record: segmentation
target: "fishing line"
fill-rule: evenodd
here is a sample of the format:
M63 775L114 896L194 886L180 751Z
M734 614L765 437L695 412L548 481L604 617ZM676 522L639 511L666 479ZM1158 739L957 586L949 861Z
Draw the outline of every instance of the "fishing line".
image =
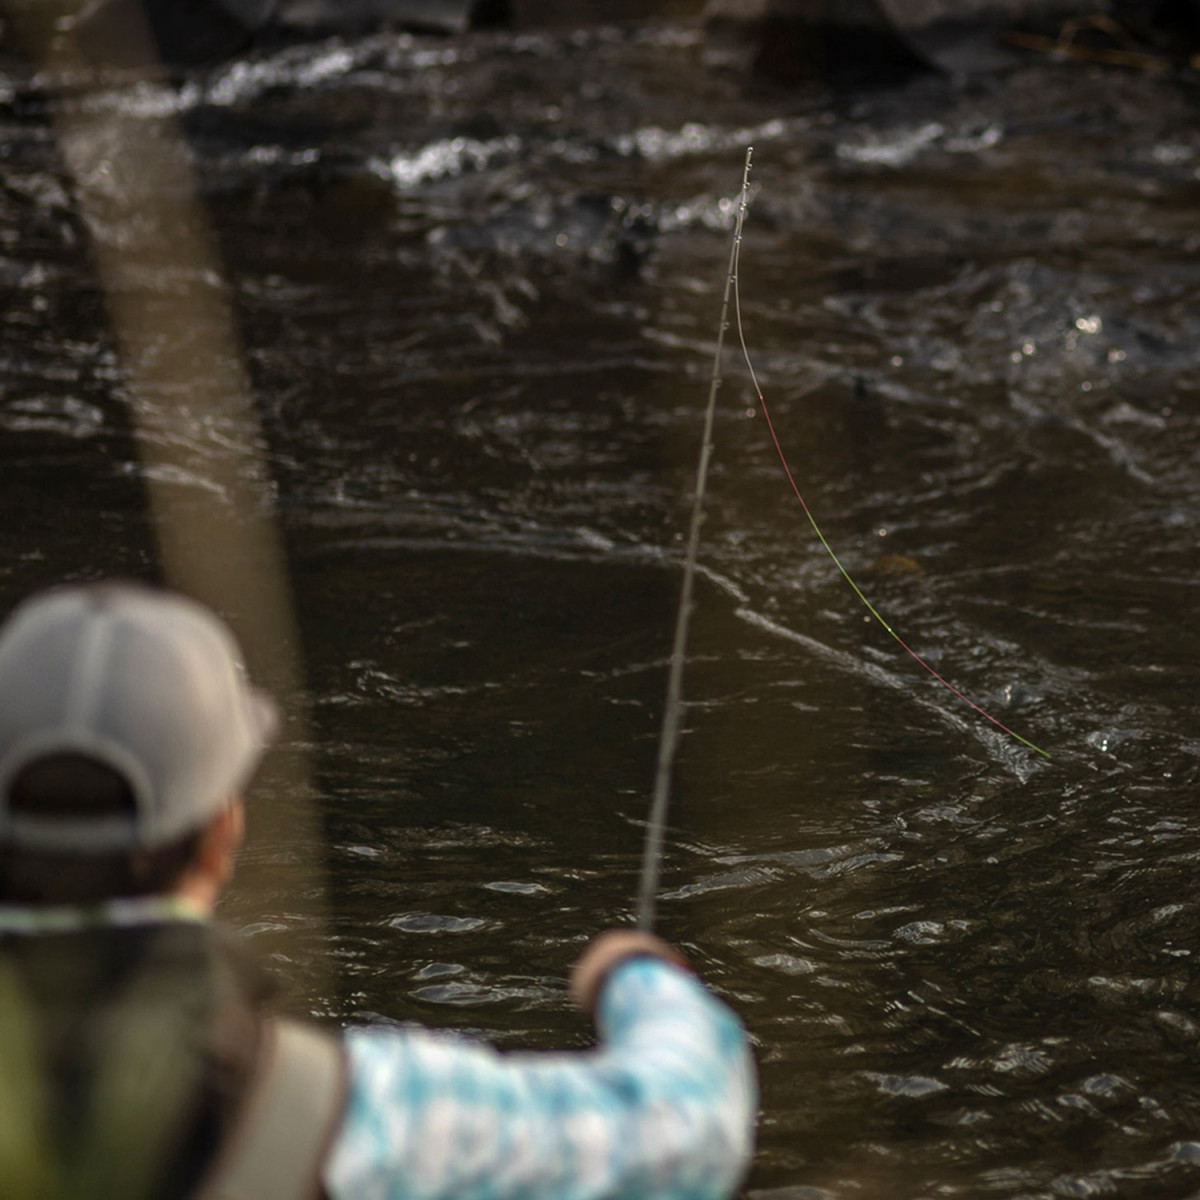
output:
M647 931L653 930L672 769L680 738L683 708L682 679L690 617L707 474L713 446L712 435L717 394L721 384L721 362L731 295L740 347L772 441L788 481L820 543L867 611L906 653L944 687L982 717L1021 744L1048 759L1050 754L1001 722L946 679L901 638L856 583L825 536L801 492L786 457L750 357L744 331L740 299L739 274L742 233L747 210L753 147L747 149L723 298L697 474L661 731L653 792L643 856L637 907L637 927Z
M728 327L729 302L735 286L735 273L747 204L752 147L748 147L724 291L691 512L690 524L658 752L653 793L644 848L637 908L637 927L647 932L654 928L665 825L673 763L680 738L683 711L682 678L690 620L704 497L713 444L712 435L717 394L721 384L721 363L725 334Z
M742 202L732 254L732 282L736 327L742 353L772 441L788 481L817 538L855 594L871 615L905 652L941 684L978 714L1021 744L1046 758L1050 757L1049 753L1006 726L948 681L900 637L858 586L826 538L797 485L778 436L749 354L743 328L739 283L741 231L746 200L750 157L748 152L745 178L743 183Z

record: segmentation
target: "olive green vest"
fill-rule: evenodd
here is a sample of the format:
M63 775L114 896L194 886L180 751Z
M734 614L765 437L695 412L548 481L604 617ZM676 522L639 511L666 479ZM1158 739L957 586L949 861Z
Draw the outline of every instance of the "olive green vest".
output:
M184 918L122 923L64 921L62 929L22 929L0 909L0 1199L61 1200L311 1200L320 1195L320 1169L341 1116L344 1098L344 1057L340 1040L305 1025L264 1015L269 986L235 941L208 923Z

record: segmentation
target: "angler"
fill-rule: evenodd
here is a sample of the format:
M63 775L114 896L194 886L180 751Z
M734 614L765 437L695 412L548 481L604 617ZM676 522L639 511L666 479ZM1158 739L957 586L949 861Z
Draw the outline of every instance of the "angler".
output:
M233 636L210 611L178 595L127 583L58 588L26 600L0 630L0 1086L0 1178L14 1195L97 1200L251 1200L449 1198L661 1197L665 1200L719 1200L735 1191L750 1157L756 1100L753 1067L741 1023L699 981L676 950L645 930L611 930L592 941L570 975L571 998L596 1024L599 1046L593 1051L501 1055L488 1046L415 1028L371 1027L341 1032L267 1015L265 976L212 913L230 877L243 831L242 794L272 733L274 705L249 685Z

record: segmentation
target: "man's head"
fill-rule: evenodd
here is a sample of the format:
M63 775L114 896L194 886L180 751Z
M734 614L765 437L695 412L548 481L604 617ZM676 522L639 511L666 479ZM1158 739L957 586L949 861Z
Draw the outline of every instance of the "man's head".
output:
M238 648L227 628L208 610L184 597L135 585L112 583L56 589L23 603L0 630L0 856L24 881L14 896L11 880L0 880L0 897L12 900L77 900L163 889L163 880L191 862L215 826L230 823L229 806L255 768L274 726L274 706L249 686ZM75 878L35 886L41 867L57 862ZM84 881L99 864L108 864L90 884ZM121 862L136 868L132 873L108 869Z

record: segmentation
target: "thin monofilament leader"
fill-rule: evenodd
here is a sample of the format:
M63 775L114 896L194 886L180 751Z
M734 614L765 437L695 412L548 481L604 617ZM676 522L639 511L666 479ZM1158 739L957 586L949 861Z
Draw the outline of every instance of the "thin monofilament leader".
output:
M695 486L663 719L660 735L654 787L644 851L637 910L637 927L650 932L655 924L664 834L672 771L680 737L683 713L682 680L693 599L694 581L709 463L713 447L712 436L717 394L721 383L721 360L747 203L753 146L747 148L741 192L736 217L723 298Z

